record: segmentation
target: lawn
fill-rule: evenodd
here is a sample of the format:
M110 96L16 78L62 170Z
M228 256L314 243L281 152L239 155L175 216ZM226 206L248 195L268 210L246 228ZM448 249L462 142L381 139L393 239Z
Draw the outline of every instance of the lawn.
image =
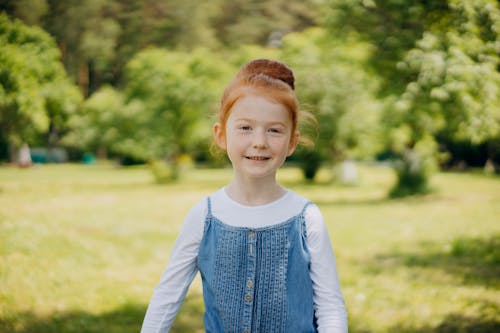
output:
M0 167L0 332L25 333L72 332L138 332L151 294L168 260L170 250L187 211L193 204L225 184L230 177L230 170L189 170L184 179L172 185L155 185L149 171L142 167L118 168L110 164L94 165L52 165L23 169ZM349 315L350 332L425 333L471 332L482 333L500 331L500 178L476 173L440 173L433 178L434 193L421 197L391 200L386 195L394 180L391 170L383 167L365 166L360 169L359 185L345 186L327 182L328 175L325 171L317 184L306 184L300 180L300 172L292 167L282 170L279 177L285 185L316 202L324 214L336 254L339 273ZM202 332L203 305L200 280L197 276L171 332Z

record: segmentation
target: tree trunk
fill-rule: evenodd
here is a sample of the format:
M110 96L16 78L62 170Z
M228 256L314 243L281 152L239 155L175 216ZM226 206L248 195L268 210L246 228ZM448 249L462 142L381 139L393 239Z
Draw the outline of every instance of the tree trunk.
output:
M429 181L430 173L425 164L424 161L425 156L421 156L412 148L407 148L402 154L401 158L394 166L397 176L397 183L391 191L390 194L391 197L401 197L418 194L426 194L429 190Z
M78 84L82 93L82 95L86 98L88 97L89 89L88 91L89 81L89 72L88 63L84 62L79 65L78 70Z
M10 142L8 142L8 150L9 162L12 163L16 163L17 161L17 147L14 143Z

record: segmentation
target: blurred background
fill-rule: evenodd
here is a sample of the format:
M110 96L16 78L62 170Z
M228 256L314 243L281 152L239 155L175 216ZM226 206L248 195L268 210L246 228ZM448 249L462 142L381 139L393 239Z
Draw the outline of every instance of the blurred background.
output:
M256 58L275 58L288 64L296 74L296 90L302 109L315 116L316 121L306 121L300 131L316 143L299 148L279 176L284 184L317 202L324 213L336 252L352 332L500 332L500 3L493 0L266 0L183 0L0 0L0 289L0 332L137 332L150 295L189 207L230 179L226 157L213 153L211 128L222 91L242 64ZM193 287L175 325L173 332L201 332L203 307L198 280Z

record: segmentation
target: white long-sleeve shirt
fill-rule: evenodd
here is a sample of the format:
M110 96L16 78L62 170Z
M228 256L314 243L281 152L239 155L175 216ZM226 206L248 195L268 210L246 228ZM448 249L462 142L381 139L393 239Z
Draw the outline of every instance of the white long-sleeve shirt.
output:
M168 265L161 277L160 281L155 289L145 316L141 333L163 333L168 332L185 298L188 288L197 272L197 258L208 208L206 198L197 203L189 212L186 217L180 233L173 247ZM317 205L309 205L305 212L307 243L311 260L310 271L314 292L313 297L319 333L347 333L347 314L339 283L334 254L323 217ZM211 195L212 215L227 224L239 227L256 228L270 226L285 221L301 212L307 200L292 191L288 190L281 198L271 203L258 206L246 206L238 203L230 198L223 187Z

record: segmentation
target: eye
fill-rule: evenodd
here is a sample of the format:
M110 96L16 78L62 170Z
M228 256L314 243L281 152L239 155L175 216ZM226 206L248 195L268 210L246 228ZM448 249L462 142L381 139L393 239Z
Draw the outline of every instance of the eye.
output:
M252 129L251 126L247 125L243 125L239 126L239 129L245 131L250 131Z
M283 132L284 131L280 128L278 128L272 127L274 128L270 128L268 131L274 134L279 134Z

